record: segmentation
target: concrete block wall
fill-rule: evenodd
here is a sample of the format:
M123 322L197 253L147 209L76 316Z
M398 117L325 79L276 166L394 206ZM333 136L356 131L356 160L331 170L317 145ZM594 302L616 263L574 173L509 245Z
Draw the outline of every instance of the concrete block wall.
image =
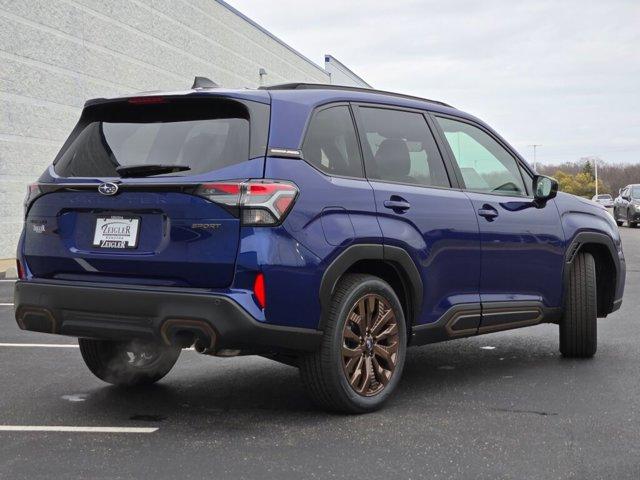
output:
M260 84L259 68L267 70L266 83L302 81L328 83L329 76L323 69L280 41L220 0L0 0L0 259L13 257L22 223L22 204L27 184L35 180L52 160L78 118L84 101L89 98L114 96L138 91L188 88L196 75L206 76L226 87L254 87Z
M373 88L369 84L332 55L326 54L325 57L325 71L331 76L331 83L336 85L353 86L365 88Z

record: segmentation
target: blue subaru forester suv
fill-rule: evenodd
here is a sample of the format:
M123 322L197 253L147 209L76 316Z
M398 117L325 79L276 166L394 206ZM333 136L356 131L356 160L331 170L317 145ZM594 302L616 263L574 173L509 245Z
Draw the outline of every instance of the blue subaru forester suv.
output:
M395 391L401 376L407 347L543 323L559 324L560 352L567 357L592 357L596 351L596 320L620 308L625 280L625 263L616 222L600 205L558 192L555 180L537 174L504 140L483 122L444 103L387 92L313 84L286 84L255 90L225 90L199 79L191 90L87 101L78 123L51 166L27 192L25 225L18 249L19 280L15 287L15 317L21 329L77 337L86 366L100 379L120 386L154 383L170 371L182 349L193 346L200 353L221 356L256 354L298 367L312 398L328 409L363 413L377 408Z

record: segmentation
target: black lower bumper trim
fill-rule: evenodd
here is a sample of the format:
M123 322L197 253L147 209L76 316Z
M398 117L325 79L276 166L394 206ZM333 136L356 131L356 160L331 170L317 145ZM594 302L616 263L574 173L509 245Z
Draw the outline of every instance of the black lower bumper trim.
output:
M21 329L72 336L116 340L139 339L171 343L171 334L186 331L211 342L210 351L225 349L237 349L255 351L312 351L320 345L322 332L316 330L267 324L257 321L233 300L223 295L217 295L204 291L187 291L176 289L157 289L142 287L126 287L110 284L81 284L69 282L18 281L15 285L15 297L16 319Z
M541 323L558 323L562 316L562 309L557 307L545 307L540 302L520 301L513 301L509 302L492 302L457 304L448 309L437 321L428 324L414 325L409 345L420 345L439 342L453 339L517 328L535 325Z

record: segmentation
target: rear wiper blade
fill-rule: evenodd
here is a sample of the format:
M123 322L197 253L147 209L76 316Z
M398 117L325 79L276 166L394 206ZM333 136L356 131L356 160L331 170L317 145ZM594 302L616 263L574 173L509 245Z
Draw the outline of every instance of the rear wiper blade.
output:
M151 165L141 164L143 165L120 166L116 168L117 173L122 177L142 177L162 174L173 173L190 170L190 166L176 165Z

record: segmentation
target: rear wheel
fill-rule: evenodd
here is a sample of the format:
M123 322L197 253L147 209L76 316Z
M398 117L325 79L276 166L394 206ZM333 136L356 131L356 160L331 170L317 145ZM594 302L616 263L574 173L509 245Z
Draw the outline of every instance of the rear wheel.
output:
M633 222L629 221L628 224L629 222L629 227L632 228L637 228L638 225L637 222Z
M80 338L79 341L80 351L86 365L93 374L105 382L122 386L132 386L152 384L165 376L176 363L181 351L180 347L169 347L160 344L136 341L121 342Z
M616 220L616 223L619 227L623 225L624 222L620 220Z
M570 267L569 280L565 297L565 307L564 316L560 323L560 351L564 357L573 358L585 358L592 357L597 351L597 300L595 263L592 255L581 251L575 258Z
M400 303L393 289L385 282L375 276L360 274L349 274L341 280L332 299L322 343L319 350L302 358L300 368L302 380L315 401L323 407L331 410L352 413L362 413L378 409L394 391L399 381L404 365L407 338L404 316Z

